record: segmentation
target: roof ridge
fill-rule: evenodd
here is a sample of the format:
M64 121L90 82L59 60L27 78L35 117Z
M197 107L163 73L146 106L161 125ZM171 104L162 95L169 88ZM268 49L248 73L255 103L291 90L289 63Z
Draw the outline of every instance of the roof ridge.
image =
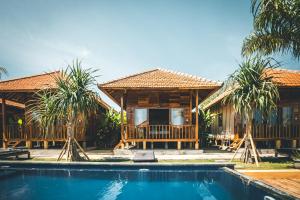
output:
M0 83L3 83L13 81L24 79L36 77L41 76L48 75L60 72L60 70L55 70L57 71L48 72L40 74L33 75L21 77L19 77L11 79L0 81Z
M158 68L159 70L171 73L178 75L186 76L187 77L202 81L204 81L217 84L222 84L222 82L211 80L203 77L190 74L182 72L180 72L173 70L166 69L162 68Z
M150 69L137 73L129 75L121 76L123 77L118 78L108 81L104 82L100 84L98 84L99 86L112 83L114 82L123 80L129 78L133 77L147 73L159 70L159 68L154 68Z
M294 70L282 68L276 68L273 70L281 71L285 71L295 73L300 73L300 70L296 70L292 69Z

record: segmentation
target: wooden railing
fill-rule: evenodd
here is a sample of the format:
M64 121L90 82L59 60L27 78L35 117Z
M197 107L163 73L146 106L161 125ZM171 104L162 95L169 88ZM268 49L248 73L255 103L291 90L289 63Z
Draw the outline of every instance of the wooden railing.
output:
M13 124L12 124L7 126L7 132L6 139L9 140L54 140L52 141L59 140L66 140L67 138L67 127L64 125L57 125L47 128L43 128L36 124L25 125ZM84 127L82 126L76 126L75 131L75 138L78 140L83 140L85 136Z
M253 128L253 138L256 139L300 139L300 125L291 124L289 125L274 125L264 124L260 124L258 125L254 125Z
M195 126L193 125L182 125L178 126L172 125L154 125L140 126L128 125L124 125L124 136L125 140L154 140L152 141L159 140L163 141L174 140L190 140L195 139Z

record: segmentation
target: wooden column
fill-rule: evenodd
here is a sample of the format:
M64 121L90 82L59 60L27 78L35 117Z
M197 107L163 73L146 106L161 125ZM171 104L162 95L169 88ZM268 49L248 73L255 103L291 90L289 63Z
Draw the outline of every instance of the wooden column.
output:
M48 141L46 140L43 141L44 145L44 149L48 149L49 147Z
M122 93L121 100L121 137L122 141L123 141L127 139L126 136L124 138L124 96Z
M190 110L189 121L190 119L189 124L192 125L192 108L193 110L192 105L192 100L193 96L192 95L192 90L190 93L190 101L189 108Z
M281 147L281 140L275 140L275 157L278 157L278 149L282 148Z
M199 149L199 145L198 130L198 119L199 111L198 106L199 106L198 102L199 104L198 99L199 101L198 89L196 92L196 103L195 101L196 109L196 120L195 135L195 140L196 140L195 144L195 148L196 150Z
M177 150L181 150L181 141L178 141L177 144Z
M7 144L7 140L6 135L7 131L6 120L6 103L5 99L2 99L2 119L3 135L3 148L7 148L8 147Z

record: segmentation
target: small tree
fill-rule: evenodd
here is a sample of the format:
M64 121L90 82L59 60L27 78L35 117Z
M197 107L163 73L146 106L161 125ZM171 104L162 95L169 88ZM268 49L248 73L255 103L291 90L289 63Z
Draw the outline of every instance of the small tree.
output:
M233 91L225 98L222 102L232 104L236 112L242 116L247 120L246 128L246 132L244 137L241 141L232 159L233 160L237 152L245 140L245 149L242 155L244 156L244 162L248 162L248 159L254 156L256 164L258 165L258 156L255 145L252 138L252 129L253 111L258 110L266 117L270 114L272 110L276 109L276 102L279 97L277 86L273 84L272 79L275 74L273 69L280 65L276 61L274 65L271 58L263 59L257 56L255 57L247 59L239 65L239 69L234 72L228 79L224 85Z
M74 161L83 160L78 151L77 148L83 153L86 159L89 159L75 138L75 128L79 120L83 120L87 123L88 116L97 110L97 94L90 88L96 84L95 77L93 74L96 70L86 69L82 69L80 61L76 60L57 76L52 76L55 80L57 88L53 90L43 90L38 92L36 100L31 105L29 112L30 120L39 122L43 127L47 128L52 125L58 120L65 122L67 129L67 140L57 160L61 160L64 154L67 154L67 160Z

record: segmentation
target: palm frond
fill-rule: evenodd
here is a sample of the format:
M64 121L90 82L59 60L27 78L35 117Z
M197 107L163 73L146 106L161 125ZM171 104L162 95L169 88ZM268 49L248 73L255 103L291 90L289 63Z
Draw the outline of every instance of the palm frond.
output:
M242 55L247 56L252 54L258 52L264 55L268 55L272 54L276 52L286 53L290 53L296 58L300 58L300 0L252 0L251 10L253 14L254 18L253 26L254 30L252 34L245 39L242 50Z
M3 75L8 75L8 72L6 68L4 67L0 67L0 78L1 80Z
M88 116L98 108L97 94L93 91L92 92L92 87L96 84L95 77L93 74L97 71L90 69L83 69L79 60L76 60L64 70L61 71L60 75L52 76L56 83L56 89L49 91L40 91L35 95L37 96L36 100L32 102L32 105L30 111L33 115L32 115L31 119L39 122L45 126L53 122L58 119L65 120L71 122L80 118L86 120L87 115Z

